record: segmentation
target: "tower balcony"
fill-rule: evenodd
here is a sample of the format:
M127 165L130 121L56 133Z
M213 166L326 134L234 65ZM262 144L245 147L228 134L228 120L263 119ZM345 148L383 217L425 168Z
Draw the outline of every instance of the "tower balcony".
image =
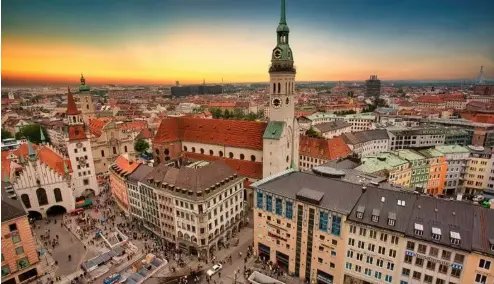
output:
M269 65L269 73L279 72L296 73L296 66L292 63L288 63L282 62L284 63L273 63Z

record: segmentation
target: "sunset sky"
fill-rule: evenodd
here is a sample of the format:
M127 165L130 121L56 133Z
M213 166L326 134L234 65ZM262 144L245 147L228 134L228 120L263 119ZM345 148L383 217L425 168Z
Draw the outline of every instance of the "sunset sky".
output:
M182 82L180 83L217 82L260 82L268 80L268 69L271 53L276 43L276 32L280 11L280 0L29 0L1 0L2 48L2 84L45 83L77 83L82 71L89 84L118 83L134 84ZM290 42L298 72L297 81L366 80L370 74L377 74L382 80L413 79L475 79L482 64L487 78L494 78L494 0L470 0L287 0L287 21L290 28Z

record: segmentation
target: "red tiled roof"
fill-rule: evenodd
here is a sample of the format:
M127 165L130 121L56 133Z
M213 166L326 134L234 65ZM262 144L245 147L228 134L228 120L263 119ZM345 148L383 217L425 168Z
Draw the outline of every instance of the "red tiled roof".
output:
M186 117L171 117L163 119L152 143L157 143L170 142L180 140L209 144L224 145L241 148L245 148L262 150L263 146L263 136L264 132L268 123L260 122L213 119L202 119Z
M90 133L94 135L99 137L102 133L102 128L108 123L109 119L97 118L99 119L94 119L90 120L89 125L89 129Z
M72 172L70 160L63 159L60 155L49 148L44 146L42 146L38 152L37 155L38 159L43 163L57 172L61 175L65 174L64 166L64 162L69 172Z
M123 154L118 157L117 158L113 164L117 166L121 171L122 174L131 174L139 165L140 164L134 161L129 161L128 156L129 155Z
M328 140L323 138L313 138L306 136L301 136L300 138L299 149L300 155L328 160L334 160L345 157L351 154L351 150L344 141L342 137L336 137Z
M236 106L236 103L234 102L210 102L208 105L208 106L213 108L216 107L232 107L232 108Z
M86 135L85 131L84 126L80 125L76 125L74 126L69 126L68 132L69 140L74 140L85 139L87 138Z
M415 99L415 102L428 103L441 103L445 102L442 100L444 99L439 96L425 95L427 96L422 96Z
M140 132L137 136L138 139L148 139L152 138L153 134L151 130L149 128L145 128L140 131Z
M122 123L120 126L120 128L124 131L136 131L141 130L145 128L147 128L147 122L143 120L139 121L137 121Z
M185 152L184 157L196 160L203 160L210 161L221 160L225 162L226 164L240 175L246 177L257 179L262 179L262 168L263 170L262 162L255 162L247 160L241 160L231 159L223 157L214 156L197 153Z
M79 114L79 112L78 110L72 94L70 90L70 88L68 88L68 93L67 110L67 115L75 115Z
M21 156L28 157L29 155L29 150L28 145L27 143L23 143L15 150L11 152L16 156L20 158ZM34 151L36 151L38 147L39 146L35 144L31 144Z
M465 119L470 120L474 122L483 123L487 123L494 124L494 114L475 114L464 112L460 114L461 117Z

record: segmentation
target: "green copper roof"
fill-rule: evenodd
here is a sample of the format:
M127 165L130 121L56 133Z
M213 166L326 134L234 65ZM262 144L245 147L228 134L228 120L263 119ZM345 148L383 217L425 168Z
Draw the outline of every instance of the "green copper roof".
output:
M440 152L444 154L463 153L467 153L471 152L468 149L468 148L457 145L442 145L440 146L435 146L435 149Z
M400 158L405 159L409 161L414 161L421 160L425 159L425 157L419 153L414 150L408 149L401 149L403 150L399 150L395 151L395 154L399 156Z
M407 161L390 152L382 152L375 156L367 157L362 159L362 164L354 169L367 173L373 173L378 172L384 170L392 170L399 166L404 165L408 163Z
M265 139L279 140L281 137L281 135L285 126L285 122L276 121L273 121L269 122L267 127L265 130L263 137Z
M286 13L285 4L285 0L281 0L281 11L280 24L286 24Z
M429 148L429 149L420 150L418 151L419 153L427 158L434 158L443 157L444 155L444 154L433 148Z
M43 143L44 142L46 141L41 125L40 127L40 139Z

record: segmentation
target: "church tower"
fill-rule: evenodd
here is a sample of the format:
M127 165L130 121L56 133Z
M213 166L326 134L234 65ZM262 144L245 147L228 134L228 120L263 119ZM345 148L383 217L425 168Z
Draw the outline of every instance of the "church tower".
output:
M99 194L99 190L91 148L90 141L86 135L84 124L84 121L79 110L78 109L69 87L68 92L67 111L66 113L68 121L68 130L67 149L72 169L71 186L74 192L74 196L78 197L82 195L86 195L92 192L97 195Z
M271 65L269 69L270 83L269 123L264 134L263 140L263 178L280 172L290 168L298 169L299 149L299 134L298 123L295 117L294 102L296 69L295 69L292 50L289 45L289 29L286 21L285 4L285 0L281 0L281 15L279 24L276 31L277 43L276 47L272 50L271 59Z
M96 116L95 108L89 86L86 85L85 77L81 74L79 90L79 92L77 96L79 97L80 107L82 115L83 120L86 125L89 125L89 121L97 117Z

